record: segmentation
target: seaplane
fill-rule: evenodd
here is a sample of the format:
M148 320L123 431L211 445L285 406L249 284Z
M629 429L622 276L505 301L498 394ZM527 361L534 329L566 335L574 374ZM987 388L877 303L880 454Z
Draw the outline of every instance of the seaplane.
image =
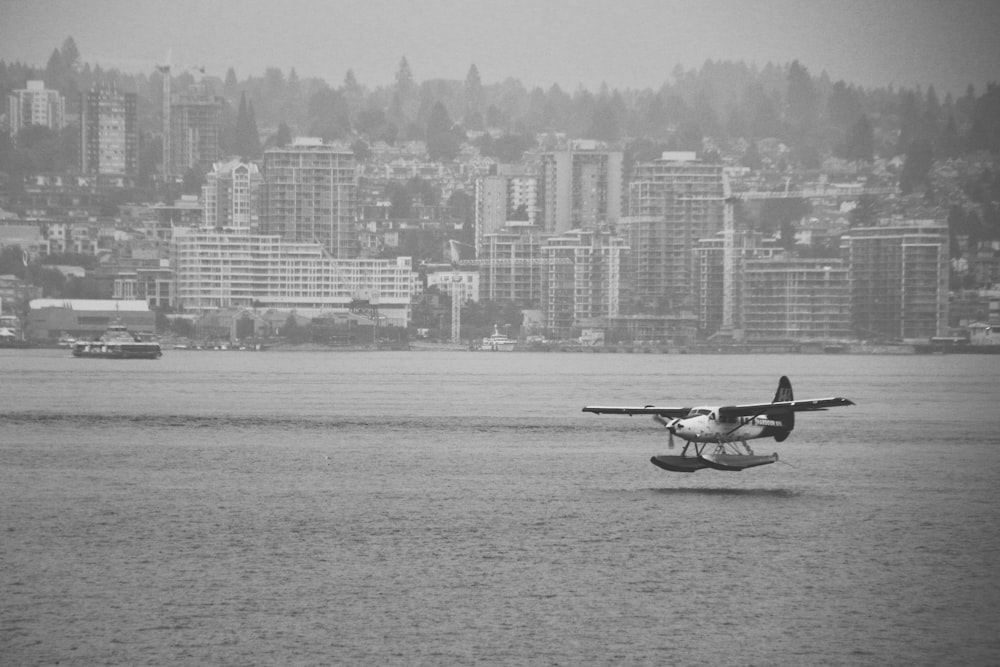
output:
M830 408L854 405L851 400L841 397L794 400L791 383L787 376L782 376L772 402L741 405L678 407L647 405L639 407L603 406L585 406L582 411L596 414L637 415L649 415L669 432L669 448L674 449L674 435L686 441L680 455L658 455L651 458L653 464L667 471L691 473L706 468L724 471L737 471L778 462L778 454L756 455L747 443L747 440L772 437L778 442L786 440L794 428L796 412L824 411Z

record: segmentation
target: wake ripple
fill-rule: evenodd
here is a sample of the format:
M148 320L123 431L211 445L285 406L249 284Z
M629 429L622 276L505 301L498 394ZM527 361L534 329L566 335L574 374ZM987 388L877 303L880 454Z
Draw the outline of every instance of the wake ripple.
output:
M22 425L61 427L128 427L148 429L185 429L342 430L377 428L383 430L436 431L445 428L487 433L501 431L572 433L594 433L594 422L551 420L528 421L496 417L454 416L365 415L361 416L205 414L111 413L59 413L35 411L22 411L0 415L0 427Z

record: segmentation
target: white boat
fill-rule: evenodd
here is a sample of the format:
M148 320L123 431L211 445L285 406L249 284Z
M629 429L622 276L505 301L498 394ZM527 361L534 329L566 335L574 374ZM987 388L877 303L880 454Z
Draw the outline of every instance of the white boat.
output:
M494 328L494 333L490 336L483 339L480 351L513 351L517 341L508 338L505 334L500 333L497 324Z

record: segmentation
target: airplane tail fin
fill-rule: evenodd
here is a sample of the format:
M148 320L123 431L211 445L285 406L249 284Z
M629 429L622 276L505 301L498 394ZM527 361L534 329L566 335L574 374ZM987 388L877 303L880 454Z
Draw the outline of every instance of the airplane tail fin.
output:
M772 402L781 402L794 400L792 387L790 381L787 376L781 376L778 387Z
M780 442L786 439L790 433L794 428L794 411L788 410L774 416L783 424L781 428L774 436L776 441ZM782 376L772 402L774 403L794 400L791 382L787 376Z

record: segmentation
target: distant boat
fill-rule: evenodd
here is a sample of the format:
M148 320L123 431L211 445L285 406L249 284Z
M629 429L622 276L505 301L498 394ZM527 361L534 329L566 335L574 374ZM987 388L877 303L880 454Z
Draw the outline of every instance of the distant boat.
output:
M124 359L156 359L162 355L160 344L154 341L144 341L128 331L126 326L121 324L112 324L101 336L94 340L88 341L77 341L73 344L72 351L73 356L78 357Z
M484 338L480 350L483 351L513 351L517 341L508 338L505 334L500 333L497 325L494 326L494 332L491 336Z

